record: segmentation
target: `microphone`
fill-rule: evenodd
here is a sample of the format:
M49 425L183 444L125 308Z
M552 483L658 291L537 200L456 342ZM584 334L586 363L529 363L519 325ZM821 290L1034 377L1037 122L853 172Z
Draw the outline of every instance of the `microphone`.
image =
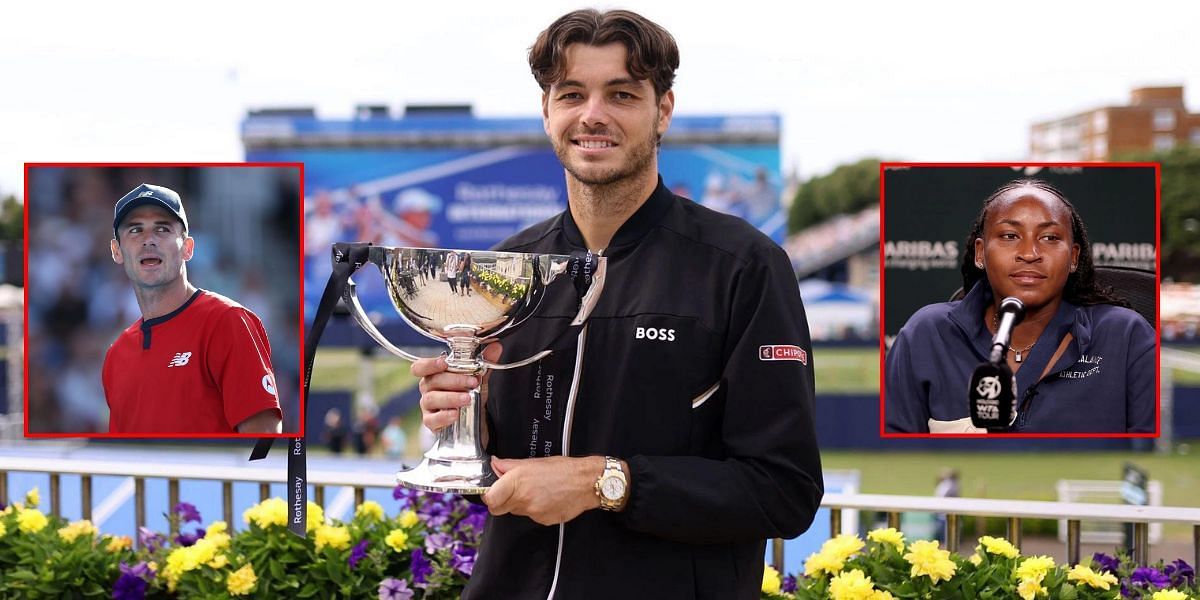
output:
M1015 419L1015 404L1014 400L1016 387L1015 377L1007 363L1006 356L1013 330L1024 316L1024 307L1021 301L1013 297L1007 297L1000 304L1000 319L998 329L993 341L988 361L981 363L975 370L969 383L970 415L973 426L991 431L1004 431Z

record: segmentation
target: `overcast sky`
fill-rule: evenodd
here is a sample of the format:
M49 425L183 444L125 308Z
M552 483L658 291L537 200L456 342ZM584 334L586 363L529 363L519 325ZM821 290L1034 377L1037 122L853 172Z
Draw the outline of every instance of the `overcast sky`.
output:
M479 116L536 116L539 91L529 74L524 54L538 32L564 12L587 4L548 1L498 2L448 1L354 3L258 2L15 2L0 9L0 192L21 194L23 161L236 161L244 158L237 127L248 108L314 105L322 118L348 117L357 103L471 103ZM591 6L633 8L666 27L678 39L682 58L675 89L677 114L777 112L783 115L783 169L810 177L866 155L912 160L966 161L1023 159L1026 155L1030 122L1127 101L1129 89L1139 85L1184 84L1189 110L1200 113L1200 3L1159 0L1136 2L773 2L745 0L718 3L640 0Z

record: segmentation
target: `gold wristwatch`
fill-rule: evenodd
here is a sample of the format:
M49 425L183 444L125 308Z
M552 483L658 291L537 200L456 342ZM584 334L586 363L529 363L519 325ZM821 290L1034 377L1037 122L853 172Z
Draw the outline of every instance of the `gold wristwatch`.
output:
M604 470L594 483L594 490L600 501L600 507L605 510L612 511L618 511L622 509L628 497L628 487L626 477L619 461L615 458L606 456Z

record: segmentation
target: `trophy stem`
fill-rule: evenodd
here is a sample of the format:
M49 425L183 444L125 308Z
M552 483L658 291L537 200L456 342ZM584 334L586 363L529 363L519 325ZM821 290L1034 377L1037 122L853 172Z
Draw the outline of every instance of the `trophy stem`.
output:
M397 474L402 485L427 491L467 494L483 494L496 477L490 466L490 458L482 448L483 414L481 386L469 391L470 402L458 410L458 418L453 424L437 432L435 444L425 453L425 459L416 468ZM451 351L446 360L451 372L475 375L481 379L487 370L478 362L479 344L475 337L453 337L448 340Z

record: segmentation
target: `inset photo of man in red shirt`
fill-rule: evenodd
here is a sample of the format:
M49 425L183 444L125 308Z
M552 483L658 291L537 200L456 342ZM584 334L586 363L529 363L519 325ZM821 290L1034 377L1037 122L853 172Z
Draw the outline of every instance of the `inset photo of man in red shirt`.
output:
M298 305L296 233L269 230L281 213L299 215L299 193L284 201L277 184L288 176L250 167L108 168L85 174L67 167L59 205L31 203L30 300L31 320L29 433L67 433L197 437L298 433ZM87 232L98 247L81 255L80 267L63 269L60 263L71 263L43 235L56 227ZM102 197L116 188L107 198L111 226L105 234L89 231L99 224ZM34 167L33 190L44 190L54 178ZM291 239L290 257L276 246L279 239ZM62 366L61 380L51 369L58 360ZM298 184L300 170L289 168Z

